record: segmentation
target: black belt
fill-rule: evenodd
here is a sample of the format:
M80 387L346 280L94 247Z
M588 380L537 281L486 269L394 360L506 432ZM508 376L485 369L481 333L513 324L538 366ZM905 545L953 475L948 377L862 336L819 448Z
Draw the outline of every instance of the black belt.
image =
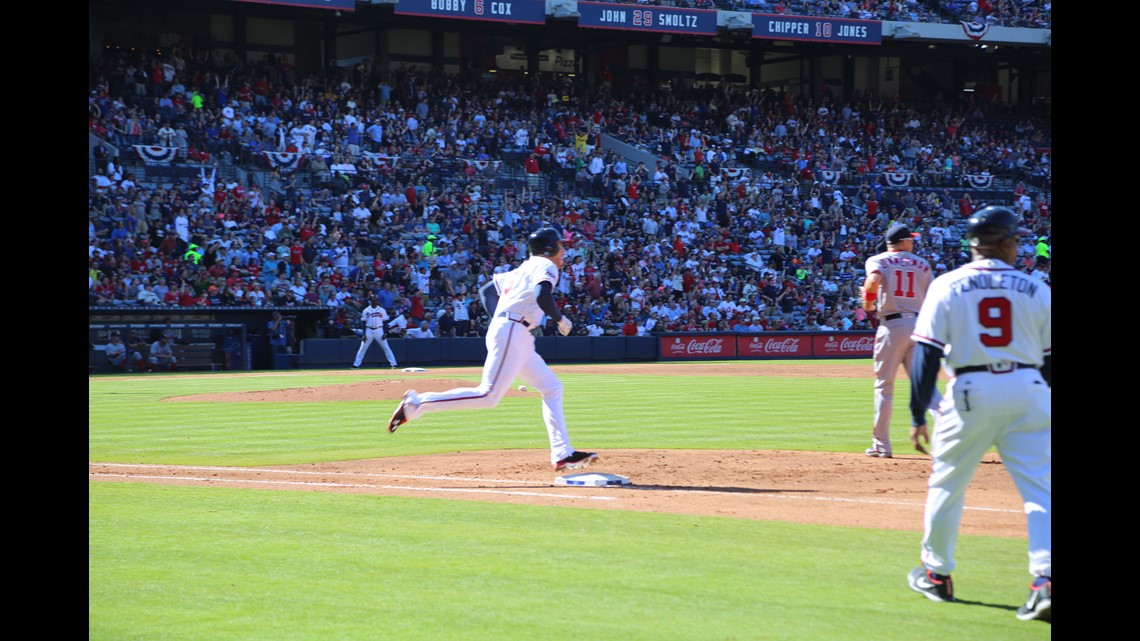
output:
M969 366L955 369L955 377L967 373L980 372L988 372L996 374L1008 373L1020 369L1036 369L1037 367L1033 365L1022 363L1013 363L1006 369L994 369L996 365L985 365Z
M917 316L917 314L909 313L891 313L893 314L888 314L883 317L883 321L891 321L897 319L902 318L908 314L911 316Z
M518 319L512 318L509 312L505 312L498 314L498 316L506 318L509 320L522 324L525 327L530 327L530 323L524 319L520 320Z

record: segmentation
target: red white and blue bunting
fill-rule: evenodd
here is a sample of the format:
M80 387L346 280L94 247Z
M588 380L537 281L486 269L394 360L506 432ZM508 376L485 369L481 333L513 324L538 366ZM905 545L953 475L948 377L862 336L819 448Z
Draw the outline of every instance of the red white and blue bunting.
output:
M464 159L462 160L468 166L472 166L479 171L485 171L489 166L494 171L498 171L502 161L496 160L486 160Z
M887 186L890 187L904 187L909 186L914 172L885 172L883 176Z
M747 168L730 168L726 167L721 169L721 175L730 180L747 179L751 171Z
M301 159L305 154L300 152L284 151L263 151L266 160L269 161L269 166L279 171L289 173L297 170L301 163Z
M843 172L842 171L824 170L819 170L817 173L819 177L819 181L826 184L836 184L842 176Z
M964 177L964 181L971 187L980 189L992 187L994 176L987 174L966 174Z
M363 152L370 167L382 171L394 170L399 160L399 156L391 156L369 152Z
M144 162L153 163L168 164L174 160L179 150L177 147L169 147L142 145L132 145L136 152Z
M973 40L979 40L988 34L991 24L988 22L974 22L961 21L962 28L966 36Z

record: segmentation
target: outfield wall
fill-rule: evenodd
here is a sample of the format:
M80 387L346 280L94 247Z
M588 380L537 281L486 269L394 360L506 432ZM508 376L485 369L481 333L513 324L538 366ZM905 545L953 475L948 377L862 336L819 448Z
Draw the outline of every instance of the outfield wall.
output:
M670 333L640 337L609 336L595 337L572 336L568 337L542 336L536 338L536 350L548 362L614 362L672 360L867 358L872 356L874 332ZM387 339L400 367L440 364L475 365L484 363L487 352L484 338ZM274 368L341 368L351 366L360 344L358 338L304 339L298 354L274 356ZM387 361L380 346L373 344L361 364L366 367L387 367Z

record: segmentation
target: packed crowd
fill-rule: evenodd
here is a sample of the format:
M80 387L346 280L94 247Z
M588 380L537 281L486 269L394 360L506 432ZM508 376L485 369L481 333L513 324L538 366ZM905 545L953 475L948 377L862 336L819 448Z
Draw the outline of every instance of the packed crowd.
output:
M566 80L523 86L429 74L404 66L386 78L364 64L298 78L287 64L273 60L251 65L175 52L168 58L145 60L113 59L97 70L90 104L92 131L118 146L161 139L200 153L216 153L221 131L245 145L260 143L271 151L308 150L314 159L328 157L325 182L315 189L298 189L295 174L277 175L268 187L217 178L216 157L201 163L198 177L161 185L139 180L104 146L96 147L96 171L90 182L90 304L309 306L330 307L328 335L351 335L371 294L407 327L426 325L435 335L480 335L487 323L474 294L485 278L526 258L525 234L547 221L564 233L567 258L558 301L581 333L630 335L666 331L722 331L868 329L874 322L858 304L863 261L876 250L890 221L902 220L927 234L920 250L941 273L967 258L952 231L981 202L952 195L937 176L995 172L1048 181L1048 126L1028 119L1014 125L988 120L984 105L940 105L922 112L903 104L858 94L845 101L715 90L706 95L680 86L639 99L621 96L603 81L594 95ZM492 173L453 161L472 157L487 160L520 157L528 175L544 178L502 191ZM1021 183L1001 200L1017 202L1028 225L1049 239L1049 200ZM602 130L653 149L657 166L633 165L600 147ZM880 172L913 169L915 190L886 189ZM775 170L726 175L750 155L781 161ZM369 170L362 151L386 152L400 163ZM1048 267L1029 244L1023 267L1047 279ZM824 183L821 170L847 171L843 186ZM130 71L158 69L144 79Z

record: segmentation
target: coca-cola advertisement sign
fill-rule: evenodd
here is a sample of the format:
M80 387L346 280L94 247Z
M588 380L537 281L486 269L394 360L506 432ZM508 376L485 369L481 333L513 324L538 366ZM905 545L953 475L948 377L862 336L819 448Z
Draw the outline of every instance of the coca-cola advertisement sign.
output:
M762 335L742 335L737 337L739 356L746 357L794 358L811 356L811 344L809 336L799 335L773 334L766 334Z
M818 357L851 357L856 356L869 357L873 356L874 336L869 334L842 334L837 333L812 336L814 355Z
M735 339L734 335L720 335L700 334L702 335L668 336L662 336L660 355L661 359L716 359L735 358L737 354Z

